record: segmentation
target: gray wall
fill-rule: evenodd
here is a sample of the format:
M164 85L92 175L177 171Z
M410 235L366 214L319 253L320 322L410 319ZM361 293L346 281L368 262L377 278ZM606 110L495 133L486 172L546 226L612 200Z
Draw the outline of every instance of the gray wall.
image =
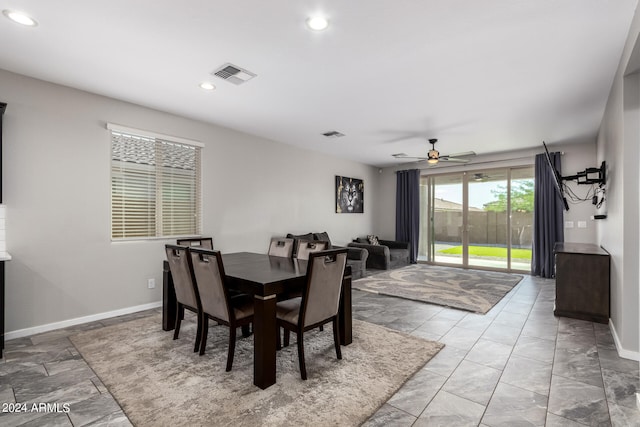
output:
M161 266L164 244L173 240L159 240L113 243L110 239L110 136L105 127L106 122L197 140L203 142L203 231L214 238L214 246L224 252L241 251L266 252L270 236L325 230L337 244L346 244L354 237L370 233L373 227L373 208L378 202L375 190L379 174L376 168L305 150L127 103L48 83L0 70L0 100L9 103L4 119L4 201L7 206L7 247L14 259L6 264L6 331L16 336L28 328L159 302L161 298ZM344 175L362 179L365 183L365 214L335 214L334 175ZM147 278L156 278L157 289L147 289Z
M609 217L598 222L598 242L612 255L611 278L611 324L617 344L623 355L639 360L639 282L640 255L639 244L640 237L639 222L639 201L640 175L639 171L640 113L638 105L640 98L640 80L637 73L640 68L640 46L637 41L640 30L640 14L636 11L613 85L609 97L598 137L597 155L599 161L606 160L608 168L607 201L601 212Z

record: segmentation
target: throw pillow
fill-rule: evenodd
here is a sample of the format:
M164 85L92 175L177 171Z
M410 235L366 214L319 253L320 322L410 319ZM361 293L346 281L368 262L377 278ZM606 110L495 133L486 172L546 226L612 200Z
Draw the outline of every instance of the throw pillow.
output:
M309 233L301 235L294 235L290 233L285 237L290 238L291 238L299 240L314 240L313 238L313 234L311 233Z
M328 244L328 248L331 248L332 246L330 239L327 232L323 232L321 233L314 233L314 240L319 241L327 242Z
M368 234L367 239L369 243L369 244L374 245L379 245L379 241L377 236L373 235L369 235Z

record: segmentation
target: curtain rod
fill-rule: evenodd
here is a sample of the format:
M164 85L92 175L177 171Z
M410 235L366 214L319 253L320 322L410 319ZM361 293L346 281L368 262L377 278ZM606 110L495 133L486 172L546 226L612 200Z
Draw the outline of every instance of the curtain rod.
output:
M534 155L498 160L490 160L470 163L464 164L453 164L445 166L439 167L409 167L394 171L397 173L403 170L414 169L418 169L422 171L432 171L436 172L438 170L456 168L463 168L471 166L479 165L496 163L511 162L523 160L527 160L531 161L535 159L536 154L532 154ZM562 151L560 153L563 157L566 152ZM408 164L403 166L409 166Z
M457 167L465 167L478 165L487 164L506 162L510 162L522 160L532 160L531 156L522 157L514 158L499 160L491 160L479 162L475 162L466 164L454 164L438 168L429 168L431 167L418 168L421 170L430 170L445 169Z

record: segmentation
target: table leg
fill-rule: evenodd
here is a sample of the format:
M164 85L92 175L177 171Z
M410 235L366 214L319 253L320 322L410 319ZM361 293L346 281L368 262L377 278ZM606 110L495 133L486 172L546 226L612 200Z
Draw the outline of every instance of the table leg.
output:
M168 262L164 260L163 265L163 296L162 319L162 326L163 330L168 331L175 329L177 309L177 302L174 285Z
M340 341L342 345L348 345L352 343L352 287L351 276L347 276L343 278L342 292L339 310L339 327Z
M272 295L265 297L255 295L254 300L254 321L253 325L254 333L254 384L263 390L276 383L276 296Z

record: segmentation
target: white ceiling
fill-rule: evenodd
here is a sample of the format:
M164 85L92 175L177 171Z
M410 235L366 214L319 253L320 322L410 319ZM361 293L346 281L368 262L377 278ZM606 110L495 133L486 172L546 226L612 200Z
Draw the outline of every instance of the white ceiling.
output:
M550 143L595 137L638 0L251 0L233 1L191 0L180 2L165 0L0 0L0 9L17 9L28 13L40 23L36 28L21 27L0 15L0 68L29 76L232 128L282 142L328 153L380 167L401 163L390 155L400 152L423 157L429 147L425 138L440 138L436 147L443 154L473 150L479 154L539 147L543 139ZM227 61L256 73L257 77L239 87L209 74ZM321 13L330 19L330 27L323 32L308 31L304 20L313 13ZM218 86L214 92L205 92L197 86L206 79ZM336 129L347 136L329 140L320 134Z

